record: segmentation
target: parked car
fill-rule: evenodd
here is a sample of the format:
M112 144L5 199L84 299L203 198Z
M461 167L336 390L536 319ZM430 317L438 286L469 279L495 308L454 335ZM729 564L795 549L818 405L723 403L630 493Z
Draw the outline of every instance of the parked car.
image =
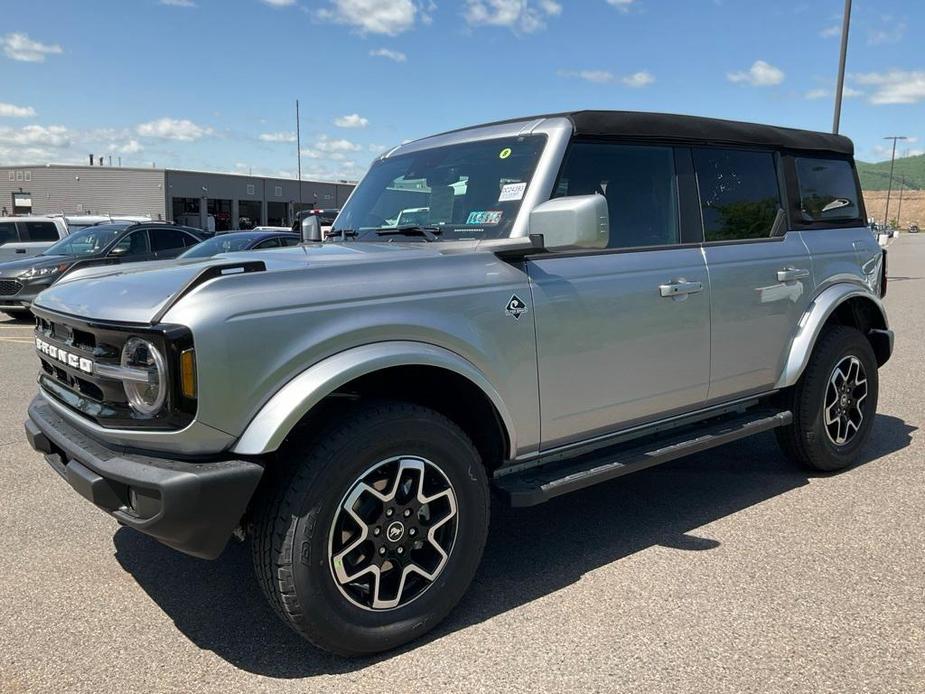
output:
M275 231L241 231L223 232L196 245L183 252L179 257L180 259L199 258L208 258L221 253L229 253L250 250L265 250L298 245L301 240L299 236L288 231L281 232Z
M16 217L0 217L0 262L9 260L26 258L39 254L54 243L68 235L68 228L63 220L36 216L18 216Z
M908 229L908 233L919 233L919 226L915 223L911 223Z
M40 392L29 407L26 434L31 444L76 491L123 524L197 557L216 558L231 537L248 538L259 584L281 619L319 647L350 656L394 648L433 629L463 596L478 566L488 531L491 488L514 506L526 506L760 432L774 431L785 455L812 470L839 471L856 461L875 424L879 369L892 355L893 337L881 299L887 287L885 256L867 229L850 140L839 135L665 114L586 111L525 118L455 131L404 144L376 160L336 219L329 242L162 267L92 268L75 271L34 301ZM398 225L402 210L424 208L428 216Z
M204 237L194 229L165 224L151 223L132 224L128 223L96 224L70 234L35 257L0 263L0 310L15 318L24 319L30 317L30 308L37 295L50 286L75 263L91 261L132 262L171 258L175 257L186 249L199 243Z

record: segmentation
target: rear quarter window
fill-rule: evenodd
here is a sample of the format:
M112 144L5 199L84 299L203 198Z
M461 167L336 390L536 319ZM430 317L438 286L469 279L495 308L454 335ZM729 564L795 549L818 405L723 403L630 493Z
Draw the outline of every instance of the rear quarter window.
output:
M799 209L800 219L805 223L821 222L825 223L854 222L861 218L860 196L857 185L854 169L850 161L843 159L833 159L816 157L796 156L794 160L799 198Z
M19 239L15 223L11 222L0 222L0 245L12 242L17 242Z

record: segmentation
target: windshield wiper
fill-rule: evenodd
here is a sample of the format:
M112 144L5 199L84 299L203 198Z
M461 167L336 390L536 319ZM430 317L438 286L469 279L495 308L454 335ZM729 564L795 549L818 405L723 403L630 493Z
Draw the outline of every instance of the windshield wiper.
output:
M356 230L343 228L344 229L339 229L330 231L325 234L325 239L330 239L338 236L345 240L348 237L354 237L358 236L358 232Z
M436 226L428 226L412 224L395 227L383 227L376 230L376 234L382 236L396 235L411 236L420 236L429 242L438 240L438 235L442 233L442 229Z

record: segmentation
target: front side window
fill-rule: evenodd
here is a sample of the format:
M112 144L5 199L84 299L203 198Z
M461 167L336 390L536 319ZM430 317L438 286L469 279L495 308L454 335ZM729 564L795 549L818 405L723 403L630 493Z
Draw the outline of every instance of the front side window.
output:
M766 238L770 237L781 202L775 159L773 153L714 148L693 148L693 155L701 202L705 238L706 242Z
M133 256L146 255L148 252L147 230L140 230L127 235L118 241L111 251L111 255L120 256Z
M795 157L795 162L800 200L800 212L804 222L850 222L860 219L859 194L852 164L847 160L810 157Z
M440 240L503 238L509 236L546 141L545 136L534 135L478 141L423 150L376 161L340 213L332 232L356 232L360 240L409 239L395 234L402 227L426 227Z
M675 180L674 150L670 147L617 145L604 143L578 142L573 145L561 172L554 197L600 194L606 198L610 223L609 248L621 248L669 245L679 243L678 209Z

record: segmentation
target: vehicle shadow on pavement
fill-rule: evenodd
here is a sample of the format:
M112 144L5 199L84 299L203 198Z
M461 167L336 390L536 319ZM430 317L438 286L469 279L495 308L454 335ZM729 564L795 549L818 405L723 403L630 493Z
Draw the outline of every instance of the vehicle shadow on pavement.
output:
M404 651L483 621L575 583L586 573L654 545L702 552L719 546L720 542L695 535L697 528L807 484L809 476L781 456L772 435L764 434L553 500L543 506L514 510L494 503L490 534L481 567L468 593L444 624ZM137 532L123 528L114 535L115 557L192 643L247 671L275 678L296 678L356 671L396 655L396 651L372 658L347 660L318 651L286 627L267 605L253 576L247 546L230 545L220 560L211 562L184 556ZM874 432L859 464L842 475L909 445L914 427L895 417L878 414Z

